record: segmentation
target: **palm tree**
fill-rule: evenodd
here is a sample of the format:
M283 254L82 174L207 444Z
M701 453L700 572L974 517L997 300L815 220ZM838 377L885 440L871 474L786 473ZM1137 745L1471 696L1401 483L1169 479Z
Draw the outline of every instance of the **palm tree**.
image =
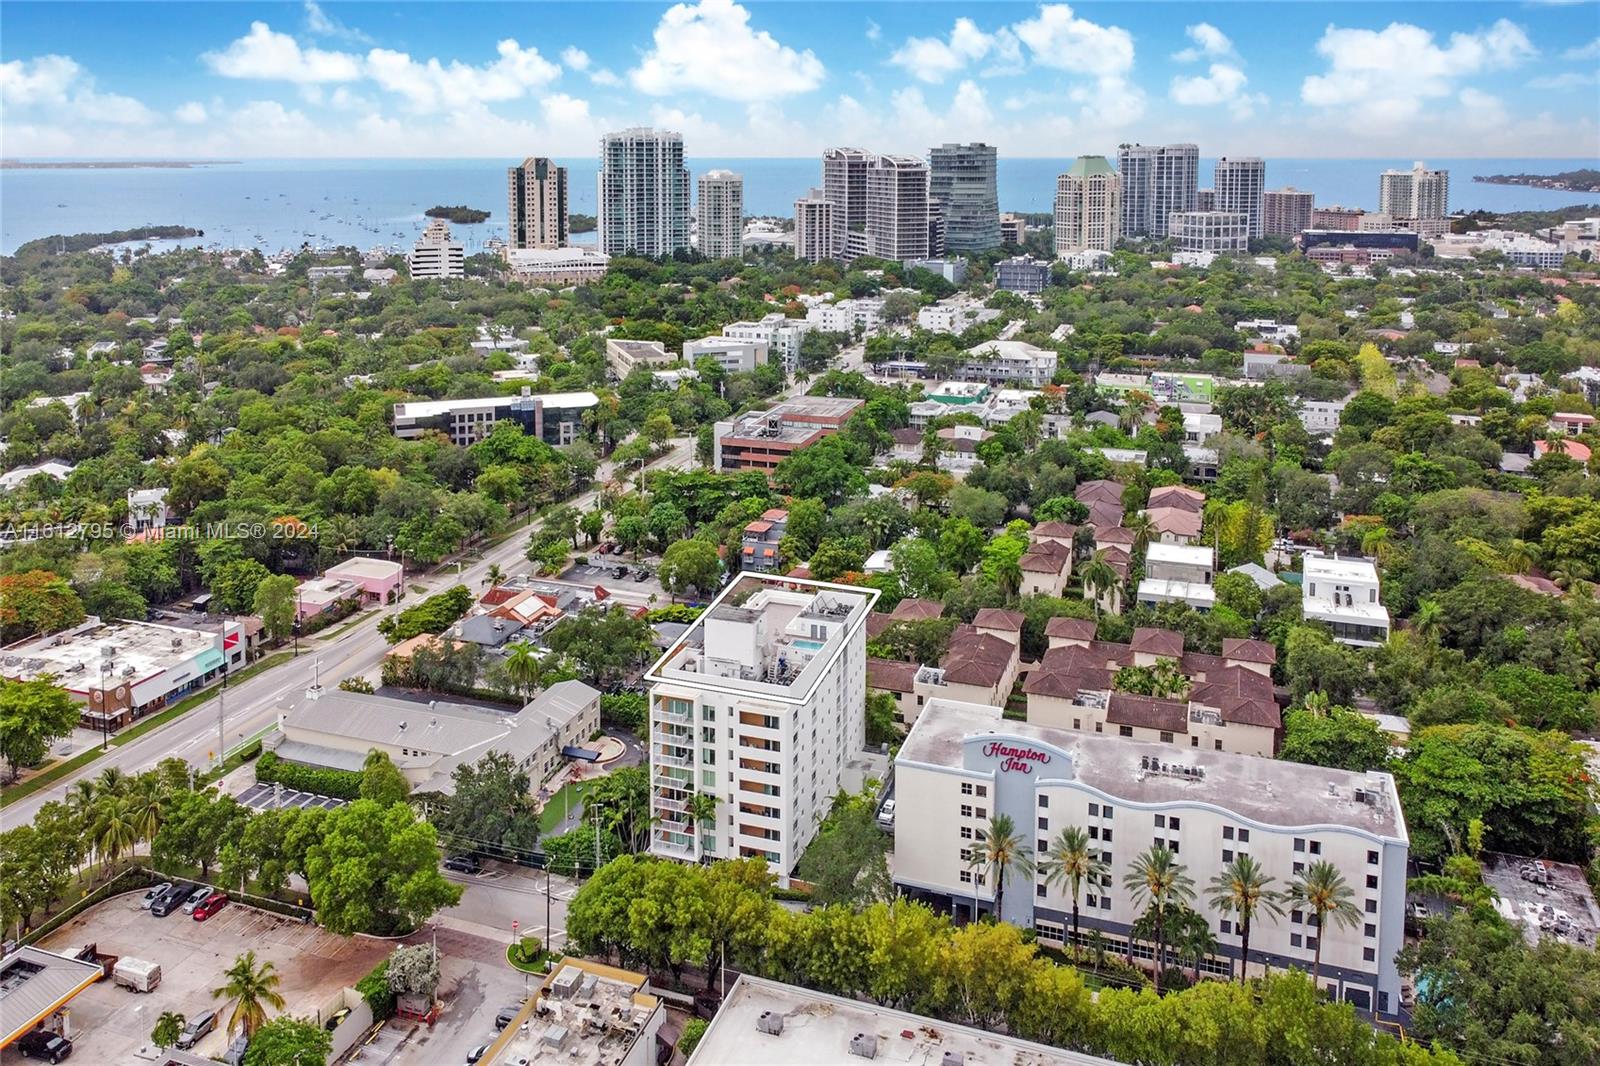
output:
M131 849L139 838L133 803L126 797L110 794L102 794L95 805L95 819L92 834L97 850L106 860L108 881L118 859L124 852Z
M226 1031L231 1037L241 1025L245 1035L252 1038L266 1020L267 1006L280 1010L285 1006L285 998L275 990L281 981L272 961L266 961L257 966L255 952L250 950L237 957L235 962L224 974L226 984L212 990L212 997L233 1004Z
M1130 550L1135 557L1142 556L1147 549L1149 544L1153 527L1150 519L1142 512L1137 512L1124 518L1124 524L1134 535L1134 540Z
M1002 913L1003 894L1008 873L1014 871L1020 874L1029 874L1035 869L1031 850L1009 815L997 813L992 818L989 826L977 830L977 846L973 849L969 868L986 872L995 878L995 913L997 917Z
M1124 888L1129 889L1136 904L1147 901L1153 913L1155 990L1160 993L1164 951L1165 921L1168 908L1176 903L1186 903L1194 898L1193 882L1183 865L1177 862L1174 853L1163 845L1154 845L1135 858L1123 879Z
M1078 944L1080 937L1079 902L1082 885L1086 879L1091 884L1098 884L1109 870L1098 850L1090 848L1087 831L1077 826L1068 826L1062 830L1051 843L1038 865L1047 885L1068 887L1072 902L1072 928L1074 945Z
M1273 881L1255 859L1247 854L1240 854L1212 879L1206 891L1213 909L1236 916L1241 949L1240 982L1244 982L1248 965L1248 951L1252 922L1258 911L1281 917L1284 913L1281 904L1284 895L1270 887Z
M497 564L491 564L487 570L484 583L492 587L497 586L504 580L504 570Z
M997 563L994 570L994 579L1009 601L1019 594L1023 575L1020 566L1020 560L1008 558Z
M127 796L130 815L134 823L138 839L152 841L162 825L166 798L159 780L153 773L136 778Z
M131 778L122 770L116 767L108 767L102 771L96 780L96 790L98 794L120 796L126 791L131 782Z
M1593 569L1583 561L1576 559L1566 559L1550 568L1550 577L1557 585L1570 591L1581 588L1582 584L1593 576Z
M1540 549L1538 544L1515 538L1510 541L1503 555L1504 560L1510 572L1517 574L1525 574L1538 565L1540 558Z
M1169 918L1171 938L1175 956L1180 960L1188 960L1192 966L1192 984L1198 984L1200 979L1200 967L1203 960L1219 950L1218 943L1205 916L1188 907L1179 905Z
M1095 551L1089 560L1083 567L1080 575L1085 597L1093 603L1096 614L1100 611L1099 597L1105 592L1115 587L1119 581L1117 574L1107 561L1105 549Z
M1320 973L1320 954L1329 919L1350 929L1362 922L1362 913L1353 901L1354 892L1334 865L1326 860L1319 860L1303 870L1290 890L1290 898L1310 910L1317 930L1316 945L1314 950L1313 983L1317 986Z
M1326 693L1319 690L1315 690L1306 694L1301 701L1301 707L1315 717L1320 718L1325 717L1331 709L1331 699Z
M514 645L506 659L506 675L517 688L519 694L525 698L538 687L544 675L544 662L531 644L524 640Z
M693 824L704 829L715 827L717 809L720 801L714 794L698 791L691 794L687 801L687 812Z
M1442 629L1444 613L1441 605L1434 599L1424 599L1419 602L1417 611L1412 620L1412 627L1419 635L1427 639L1436 639Z

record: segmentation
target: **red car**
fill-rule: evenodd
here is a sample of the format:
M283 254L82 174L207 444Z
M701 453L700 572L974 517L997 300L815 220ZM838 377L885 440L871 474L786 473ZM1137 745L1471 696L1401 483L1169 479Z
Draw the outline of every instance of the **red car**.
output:
M198 906L194 912L193 917L195 921L205 921L225 907L229 901L225 893L218 892L211 895Z

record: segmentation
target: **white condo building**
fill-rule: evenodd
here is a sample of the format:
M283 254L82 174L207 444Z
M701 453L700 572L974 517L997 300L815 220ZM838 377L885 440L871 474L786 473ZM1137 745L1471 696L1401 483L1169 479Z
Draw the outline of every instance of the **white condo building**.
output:
M601 140L599 169L597 175L597 217L599 250L607 255L635 254L662 258L689 247L690 188L682 138L679 133L645 128L634 128L605 135Z
M1358 646L1375 647L1387 642L1390 625L1388 610L1380 603L1380 580L1372 560L1308 553L1303 560L1302 613L1305 620L1324 623L1332 629L1335 641Z
M1216 161L1214 173L1214 211L1244 214L1248 218L1248 238L1260 238L1263 234L1264 219L1265 163L1260 157L1236 158L1222 157Z
M644 679L649 688L653 854L689 861L745 857L763 858L784 885L837 792L847 784L846 768L865 743L866 617L879 593L872 589L744 573L729 586L652 667ZM690 813L690 798L699 792L717 798L715 818L698 824Z
M1395 219L1442 219L1448 212L1449 172L1445 170L1428 170L1423 162L1417 161L1411 170L1386 170L1380 175L1379 212Z
M1226 253L1247 251L1250 232L1250 217L1242 212L1212 211L1173 212L1168 221L1168 234L1176 253Z
M741 256L744 219L742 176L734 172L720 169L704 173L698 180L697 226L700 253L707 259L737 258Z
M823 195L832 205L833 234L828 257L848 260L865 253L868 212L868 170L873 158L871 153L858 148L838 147L826 150L822 159Z
M929 231L928 166L922 160L898 156L877 156L867 168L866 254L889 260L898 261L926 258L929 254Z
M836 227L835 204L819 189L813 189L795 201L795 255L797 259L808 262L819 262L835 256L834 237Z
M1169 217L1174 212L1194 210L1197 206L1198 184L1198 147L1194 144L1151 146L1125 144L1119 147L1118 168L1121 180L1121 234L1125 237L1145 236L1158 238L1166 236Z
M782 362L786 372L792 373L797 366L801 343L805 334L815 327L806 320L789 318L779 312L773 312L756 321L733 322L723 328L721 336L735 340L759 342L767 347L767 357Z
M1409 837L1393 780L1387 773L1355 773L1230 752L1152 743L1003 719L1000 708L934 698L924 705L895 761L894 880L901 889L963 914L995 911L996 876L970 861L994 815L1008 814L1036 857L1067 827L1084 828L1111 873L1100 883L1083 884L1079 901L1082 936L1098 931L1113 954L1130 950L1128 935L1144 908L1121 883L1133 859L1156 843L1172 851L1200 889L1241 854L1256 859L1281 890L1318 860L1333 863L1353 891L1359 921L1319 929L1305 910L1287 904L1282 918L1258 913L1250 929L1249 973L1292 967L1310 971L1321 938L1319 982L1331 997L1383 1015L1398 1011L1401 982L1394 956L1402 948ZM1069 888L1015 870L1006 878L999 917L1056 944L1071 939L1073 902ZM1200 963L1201 970L1220 976L1238 973L1240 933L1231 916L1196 905L1209 922L1219 948ZM1150 961L1149 942L1136 937L1130 952Z
M441 219L433 219L428 225L408 256L409 274L414 279L432 279L461 278L465 276L464 261L464 247L461 243L453 241L448 225Z
M1054 235L1057 256L1083 250L1113 251L1120 235L1121 181L1104 156L1079 156L1067 171L1059 176L1054 208Z
M699 359L708 357L714 360L722 370L728 373L751 371L767 362L769 349L767 342L751 339L739 339L723 335L717 335L684 342L682 347L683 359L693 367Z

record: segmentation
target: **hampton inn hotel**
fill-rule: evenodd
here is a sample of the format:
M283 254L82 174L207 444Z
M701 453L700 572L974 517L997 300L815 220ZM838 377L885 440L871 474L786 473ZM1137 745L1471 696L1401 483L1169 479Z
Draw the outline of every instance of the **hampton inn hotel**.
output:
M1335 770L1244 754L1131 740L1003 719L999 708L935 699L924 706L896 759L895 880L902 890L965 914L994 911L995 872L971 865L979 834L996 814L1008 814L1036 858L1065 827L1084 827L1111 872L1102 884L1084 884L1080 898L1080 928L1102 932L1110 949L1122 953L1141 908L1122 884L1135 856L1156 844L1176 852L1200 898L1192 906L1207 917L1220 948L1201 968L1222 975L1238 972L1240 938L1233 922L1204 904L1204 889L1237 855L1250 854L1283 891L1303 869L1322 859L1335 865L1351 889L1359 920L1319 930L1312 916L1288 903L1282 918L1259 912L1251 926L1249 969L1298 967L1309 971L1321 936L1320 981L1332 996L1384 1015L1398 1010L1400 981L1394 957L1402 945L1408 836L1391 775ZM1001 918L1058 942L1070 935L1072 900L1067 887L1047 884L1044 877L1011 871L1006 878ZM1151 958L1149 945L1135 942L1132 953Z

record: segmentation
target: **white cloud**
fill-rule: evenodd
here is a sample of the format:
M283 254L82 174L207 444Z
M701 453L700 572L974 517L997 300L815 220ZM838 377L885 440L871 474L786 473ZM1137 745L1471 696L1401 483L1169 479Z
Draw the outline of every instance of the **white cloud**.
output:
M1013 28L1016 35L1029 49L1036 65L1083 73L1100 78L1125 75L1134 65L1134 46L1132 36L1121 27L1099 25L1086 19L1078 18L1067 4L1042 4L1036 17L1016 24Z
M567 46L560 54L562 62L568 67L577 71L585 71L589 68L591 60L588 54L583 50L573 46Z
M560 74L560 67L546 60L535 47L523 48L516 40L507 38L497 44L498 59L484 66L473 66L453 59L447 66L434 57L420 63L406 53L374 48L367 56L367 72L379 86L405 98L414 110L425 111L458 108L475 103L488 103L518 99L553 82Z
M1203 57L1222 57L1232 55L1234 50L1231 40L1218 29L1208 23L1203 22L1186 27L1185 34L1194 42L1192 46L1174 54L1173 58L1180 62L1191 62Z
M1178 76L1172 79L1169 94L1172 100L1180 105L1198 107L1227 105L1235 119L1246 119L1252 117L1257 106L1266 102L1263 96L1246 92L1248 78L1240 68L1232 64L1219 62L1211 64L1206 75Z
M367 44L372 43L372 39L362 31L346 26L325 12L315 0L305 0L306 30L315 35L332 37Z
M876 42L881 39L882 30L881 26L873 20L869 18L867 20L867 28L865 32L865 36L869 41Z
M214 72L229 78L275 80L308 83L357 80L361 75L361 59L353 54L312 48L304 49L289 35L273 31L266 22L252 22L249 34L235 40L223 51L205 53L202 58Z
M38 110L65 124L83 124L147 125L155 120L155 113L137 99L123 95L97 91L94 81L77 62L69 57L51 54L25 61L13 60L0 64L0 101L21 111Z
M1584 45L1572 47L1562 53L1562 58L1568 60L1589 60L1600 59L1600 36Z
M825 72L822 62L809 50L801 52L781 44L768 32L752 30L747 9L729 0L700 0L695 4L678 3L665 12L653 33L653 47L630 74L631 83L642 92L657 96L692 90L714 97L748 102L782 97L812 90L822 83Z
M609 69L599 68L590 72L589 77L593 84L610 87L615 87L623 84L622 79Z
M1458 96L1462 109L1462 123L1470 128L1483 129L1496 129L1505 125L1509 120L1508 112L1503 102L1496 96L1469 87L1461 90Z
M957 18L948 39L910 37L892 56L890 62L903 68L915 78L928 83L938 83L972 63L991 57L1003 68L1014 68L1021 63L1021 51L1016 37L1010 29L1002 28L992 33L981 30L970 18Z
M179 106L174 112L174 118L183 123L193 125L204 123L208 117L207 111L203 104L191 100Z
M1534 78L1527 83L1530 88L1551 91L1562 91L1600 85L1600 72L1592 71L1588 72L1569 72L1557 75Z
M1379 31L1328 26L1315 48L1330 64L1326 74L1308 76L1301 86L1301 100L1316 107L1345 110L1353 122L1391 127L1415 119L1434 100L1453 95L1461 78L1516 66L1537 52L1521 28L1503 18L1481 32L1452 34L1447 45L1441 46L1430 31L1411 24L1393 23Z

